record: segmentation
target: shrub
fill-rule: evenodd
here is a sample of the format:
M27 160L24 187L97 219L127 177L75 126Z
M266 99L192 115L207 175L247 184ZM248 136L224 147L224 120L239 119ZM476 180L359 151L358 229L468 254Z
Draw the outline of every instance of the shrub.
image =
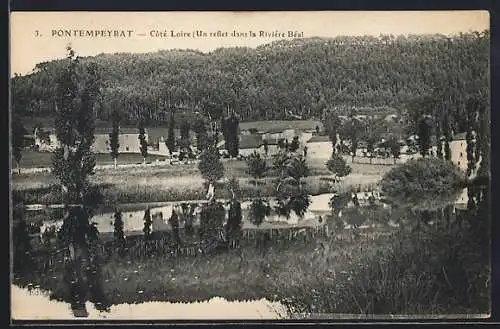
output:
M463 188L464 177L457 167L451 163L441 159L431 157L411 160L404 164L393 168L385 175L381 181L381 189L388 199L393 203L419 209L436 209L455 201L461 188Z

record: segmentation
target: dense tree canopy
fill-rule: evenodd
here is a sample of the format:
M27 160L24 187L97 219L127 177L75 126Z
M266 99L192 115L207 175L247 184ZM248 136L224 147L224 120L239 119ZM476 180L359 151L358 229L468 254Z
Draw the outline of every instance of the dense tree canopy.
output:
M235 112L242 121L258 119L285 119L291 115L300 115L306 118L320 118L324 109L335 109L340 114L346 114L350 107L381 108L395 108L401 111L409 110L419 115L425 112L430 114L446 110L451 112L450 122L456 130L465 131L466 98L487 99L489 60L489 31L461 34L450 38L440 35L414 36L383 36L379 38L368 36L300 39L289 41L278 41L252 49L248 48L222 48L207 54L189 50L162 51L145 54L103 54L90 58L82 58L82 62L95 61L103 82L99 100L95 110L98 119L109 119L114 109L119 109L125 122L136 123L138 118L144 117L149 123L167 121L173 108L202 112L207 111L220 118L230 110ZM50 115L55 113L55 78L64 67L63 60L37 64L33 73L23 76L15 76L12 80L12 109L24 115Z
M428 157L409 161L392 169L385 175L381 181L381 187L388 200L396 204L407 206L416 209L435 209L447 204L455 201L460 190L465 187L465 177L453 163L434 157Z

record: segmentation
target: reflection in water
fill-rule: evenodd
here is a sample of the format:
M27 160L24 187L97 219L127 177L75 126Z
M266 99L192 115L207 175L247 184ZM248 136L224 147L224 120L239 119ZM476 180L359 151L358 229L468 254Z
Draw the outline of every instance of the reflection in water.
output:
M88 302L83 306L88 319L129 320L215 320L235 319L239 320L252 319L267 319L271 320L287 318L287 309L278 302L270 302L264 299L251 301L228 301L222 298L216 297L208 301L191 303L151 302L136 304L120 304L111 306L109 312L101 312ZM27 289L23 289L13 284L11 294L12 318L18 320L69 320L75 318L74 312L70 311L67 303L59 301L50 300L48 296L35 292L30 293Z
M169 220L175 211L179 224L179 228L184 229L186 234L194 234L194 226L199 226L201 209L200 204L195 202L191 203L177 203L169 202L162 206L151 207L150 212L152 223L151 228L152 232L167 231L171 230L171 225ZM296 225L300 222L305 224L308 220L312 220L318 216L330 213L329 200L333 194L324 194L311 197L311 204L303 219L298 218L294 213L288 218L278 216L273 210L271 214L266 220L267 223L283 223L283 225ZM123 223L123 232L130 234L132 232L139 234L143 234L145 209L148 208L141 204L137 204L135 210L121 211L121 216ZM111 233L115 231L115 212L98 214L94 215L91 221L96 223L101 235ZM60 228L63 222L59 214L54 213L50 215L44 216L41 225L40 230L42 234L53 227ZM247 220L249 211L250 201L241 202L242 221L243 229L253 229L256 227L251 222ZM34 217L38 217L39 211L29 211L27 216ZM227 215L229 212L230 203L224 205ZM265 222L263 227L268 226Z

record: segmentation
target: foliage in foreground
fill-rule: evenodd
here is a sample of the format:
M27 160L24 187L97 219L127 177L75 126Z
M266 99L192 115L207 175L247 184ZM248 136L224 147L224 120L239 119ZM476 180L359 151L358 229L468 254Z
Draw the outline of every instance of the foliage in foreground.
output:
M489 249L486 230L480 234L472 233L471 224L466 221L461 222L449 230L437 230L433 227L418 237L411 231L400 231L384 248L378 248L374 254L364 254L356 256L355 262L350 262L350 268L346 269L347 280L337 280L335 285L324 284L324 278L318 275L316 283L301 289L288 305L298 313L339 313L358 314L369 316L373 314L384 315L423 315L464 314L485 314L490 312L489 278L491 274L489 266Z
M381 188L388 200L396 204L422 209L435 209L455 201L460 189L464 187L464 177L457 167L451 163L441 159L431 157L411 160L399 166L392 168L383 178L380 183Z

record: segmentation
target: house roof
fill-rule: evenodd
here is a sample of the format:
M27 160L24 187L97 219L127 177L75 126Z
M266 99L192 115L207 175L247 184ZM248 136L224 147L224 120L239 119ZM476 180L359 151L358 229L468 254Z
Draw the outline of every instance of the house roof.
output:
M271 133L269 134L277 133L281 133L287 130L294 129L296 128L290 128L275 126L267 129L263 130L263 133Z
M262 139L260 135L240 135L239 144L239 149L256 149L263 145L264 144ZM222 150L225 146L225 141L223 140L218 143L217 148ZM273 145L273 142L270 140L268 140L268 145Z
M242 149L249 149L256 148L260 147L263 143L261 136L257 135L241 135L239 143L239 148Z
M122 134L139 134L139 132L138 128L126 127L120 127L119 129L119 133ZM95 134L109 134L112 132L112 128L110 127L96 127L95 130ZM145 128L145 133L148 134L148 130L146 129Z
M120 134L137 134L139 133L138 128L124 127L120 127ZM99 135L104 134L108 134L112 132L112 128L104 127L96 127L95 130L94 134ZM56 133L55 128L43 128L41 129L45 132L49 132L50 134L54 134ZM149 130L145 129L145 133L147 134Z
M317 125L321 129L323 128L323 124L321 122L312 120L261 120L263 121L242 122L239 124L240 130L248 130L253 128L257 130L263 132L282 132L287 129L308 130L315 130Z
M465 140L466 138L466 133L464 132L462 133L454 134L453 136L453 140Z
M307 142L307 143L324 142L330 142L330 140L329 136L325 135L313 135Z
M264 142L267 142L268 145L278 145L278 140L274 138L270 138L268 139L264 139L262 144L264 144Z

